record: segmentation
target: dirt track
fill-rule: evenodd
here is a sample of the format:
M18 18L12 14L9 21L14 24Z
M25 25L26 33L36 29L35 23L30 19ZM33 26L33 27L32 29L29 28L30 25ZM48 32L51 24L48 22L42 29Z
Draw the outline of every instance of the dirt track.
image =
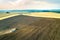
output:
M28 16L21 16L23 15L14 17L4 20L0 21L1 25L0 23L0 28L2 26L6 26L4 27L9 26L10 28L14 27L17 27L18 30L15 32L8 34L0 36L0 40L60 40L60 19L44 18L34 17Z

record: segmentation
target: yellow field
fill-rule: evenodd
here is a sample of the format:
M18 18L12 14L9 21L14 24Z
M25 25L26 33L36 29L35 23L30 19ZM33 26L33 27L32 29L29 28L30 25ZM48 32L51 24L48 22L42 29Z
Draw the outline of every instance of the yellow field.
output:
M35 12L33 13L21 13L21 15L34 16L35 17L41 17L52 18L60 18L60 14L59 13L47 12ZM18 15L20 15L19 13L7 13L9 14L5 13L0 13L0 20L1 20L11 17Z
M19 14L17 13L14 12L10 13L0 13L0 18L3 17L9 16L10 15Z
M10 15L12 14L0 14L0 18L3 17Z
M24 14L25 15L30 16L39 17L43 17L54 18L60 18L60 14L59 13L47 12L34 12L36 13Z
M8 18L19 15L18 13L7 13L9 14L5 13L0 13L0 20L2 20Z

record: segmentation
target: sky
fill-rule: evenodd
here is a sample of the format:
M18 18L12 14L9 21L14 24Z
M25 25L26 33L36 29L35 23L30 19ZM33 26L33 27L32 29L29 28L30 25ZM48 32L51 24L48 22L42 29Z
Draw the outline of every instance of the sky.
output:
M43 9L60 9L60 0L0 0L0 9L18 9L22 10L31 9L40 9L38 10Z

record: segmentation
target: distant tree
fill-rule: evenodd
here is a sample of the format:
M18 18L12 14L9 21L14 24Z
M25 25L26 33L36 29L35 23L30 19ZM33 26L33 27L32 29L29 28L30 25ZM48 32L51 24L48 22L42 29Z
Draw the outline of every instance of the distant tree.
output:
M11 12L7 12L5 13L9 13Z

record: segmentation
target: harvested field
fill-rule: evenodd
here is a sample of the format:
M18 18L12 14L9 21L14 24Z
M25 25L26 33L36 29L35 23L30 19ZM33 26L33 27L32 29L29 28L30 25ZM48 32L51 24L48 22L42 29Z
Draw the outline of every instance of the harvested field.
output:
M12 32L12 33L0 36L0 40L60 40L60 19L54 18L49 18L39 17L35 17L29 16L19 15L21 16L17 16L3 20L0 21L0 27L2 27L3 26L9 28L6 26L12 27L10 28L15 27L19 30L16 30L16 32Z
M2 20L8 18L19 15L21 14L13 13L14 14L10 13L6 14L8 13L0 13L0 20Z
M0 19L1 17L5 17L11 15L13 14L2 13L0 13Z

